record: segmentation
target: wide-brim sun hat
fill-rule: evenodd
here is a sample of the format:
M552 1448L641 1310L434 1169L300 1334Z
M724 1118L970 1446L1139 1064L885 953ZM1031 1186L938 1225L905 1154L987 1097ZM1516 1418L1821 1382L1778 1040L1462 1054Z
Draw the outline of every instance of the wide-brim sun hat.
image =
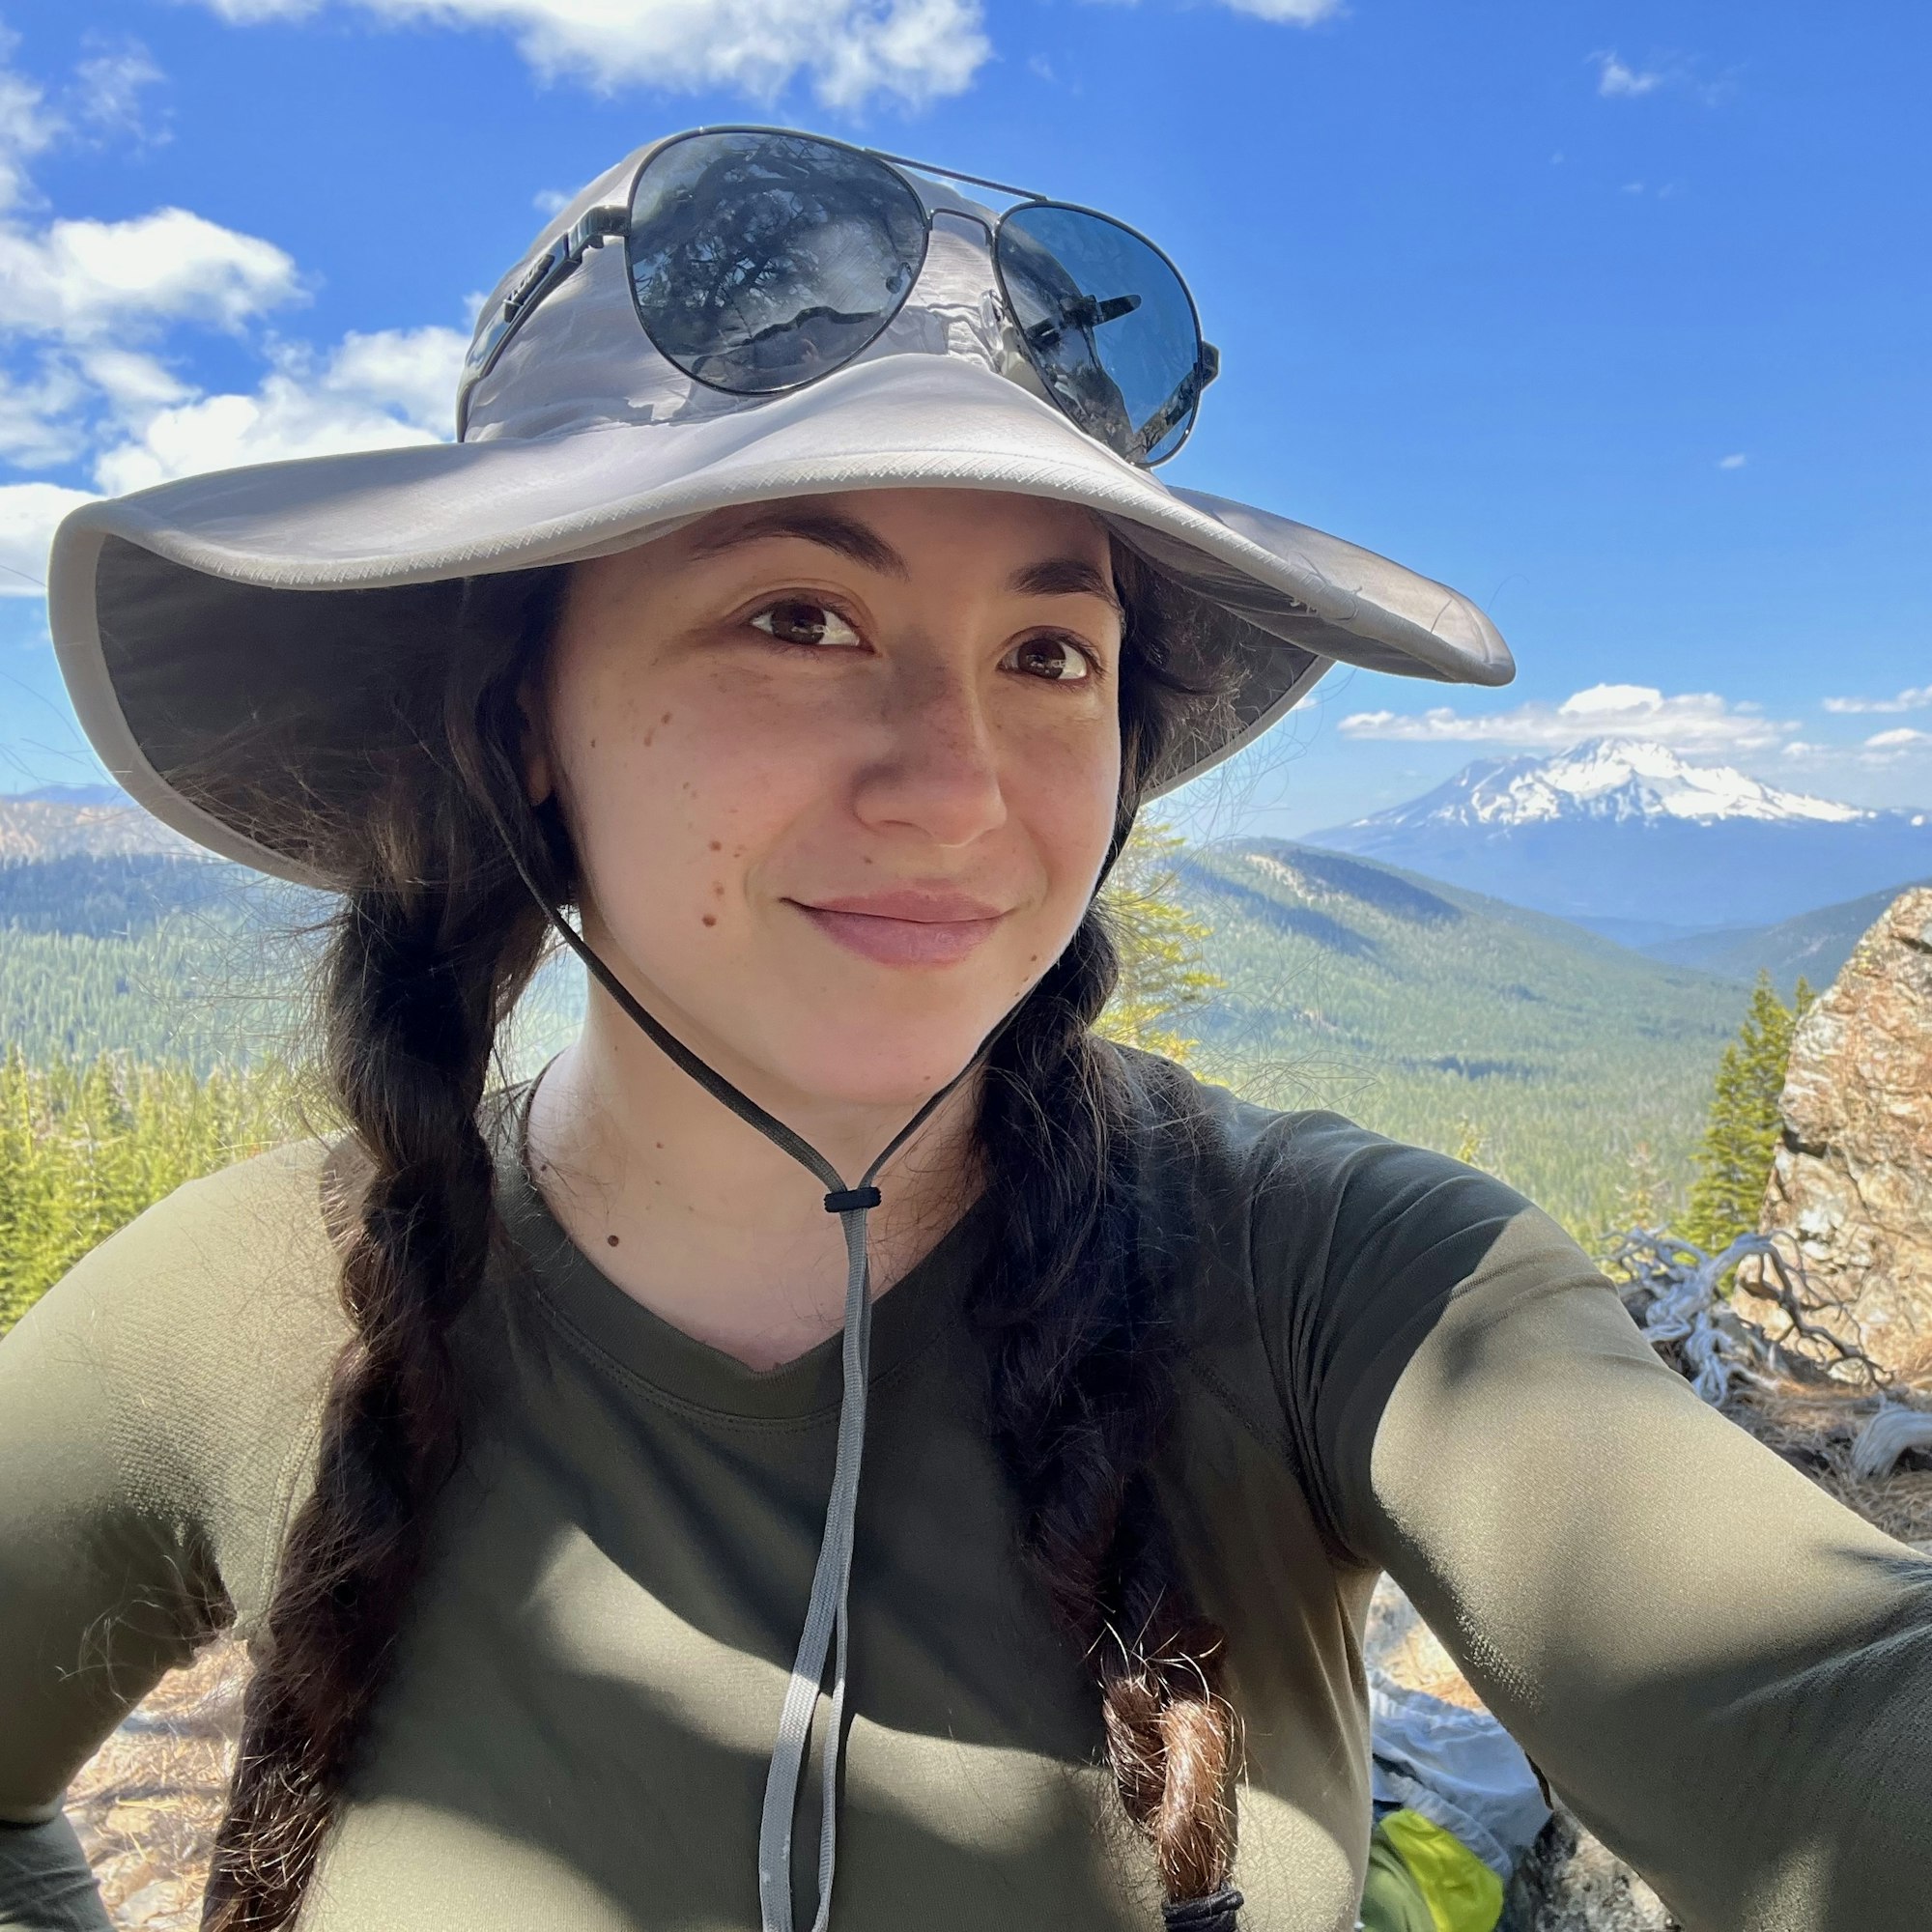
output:
M422 585L590 558L635 546L720 509L788 497L903 486L1015 492L1088 508L1196 606L1193 627L1236 671L1232 699L1173 746L1148 790L1155 797L1210 769L1268 729L1337 662L1446 683L1499 685L1515 674L1510 652L1491 620L1463 595L1370 551L1260 508L1164 483L1063 414L1014 344L980 205L936 172L912 176L928 208L966 218L934 221L918 277L892 323L852 361L807 385L773 395L729 394L682 373L640 328L623 249L599 246L535 306L468 396L461 440L305 458L200 474L80 507L59 526L49 566L49 625L79 721L110 773L153 814L212 852L299 883L327 884L296 841L264 827L262 785L285 782L293 805L309 782L282 738L285 774L253 773L229 808L217 776L223 749L280 707L300 712L299 743L325 757L369 726L371 693L346 688L335 649L350 603L359 636L423 620ZM629 155L554 216L479 311L479 346L550 250L629 188L660 142Z

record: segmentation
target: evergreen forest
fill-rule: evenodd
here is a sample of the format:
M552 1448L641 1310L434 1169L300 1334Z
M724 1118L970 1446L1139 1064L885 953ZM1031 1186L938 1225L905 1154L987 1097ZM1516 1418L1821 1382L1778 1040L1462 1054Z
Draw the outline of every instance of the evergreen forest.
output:
M1752 1212L1776 1133L1775 1098L1793 1016L1767 982L1747 998L1734 982L1642 957L1566 923L1370 862L1277 840L1249 840L1195 849L1154 825L1138 834L1112 880L1106 904L1123 973L1102 1029L1276 1108L1321 1107L1491 1168L1548 1208L1597 1252L1632 1222L1681 1224L1713 1235ZM317 1115L300 1065L304 987L327 915L327 901L212 861L137 853L0 866L0 1330L93 1244L185 1180L309 1128ZM573 1033L584 994L573 962L554 961L538 976L500 1056L507 1078L530 1071Z

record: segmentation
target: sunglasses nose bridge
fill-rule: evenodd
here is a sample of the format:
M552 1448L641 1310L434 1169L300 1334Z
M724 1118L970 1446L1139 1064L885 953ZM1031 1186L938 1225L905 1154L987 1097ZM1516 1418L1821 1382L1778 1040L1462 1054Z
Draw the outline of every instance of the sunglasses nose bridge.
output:
M943 221L953 223L964 229L975 231L990 254L993 245L997 223L982 213L957 207L948 206L929 210L930 219L935 228Z

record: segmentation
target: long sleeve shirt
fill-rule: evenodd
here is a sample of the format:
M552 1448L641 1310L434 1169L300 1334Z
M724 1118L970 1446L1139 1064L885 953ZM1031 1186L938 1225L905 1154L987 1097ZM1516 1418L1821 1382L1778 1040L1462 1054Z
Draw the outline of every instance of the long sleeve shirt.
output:
M1193 1214L1178 1406L1155 1468L1159 1494L1198 1603L1226 1632L1227 1687L1244 1724L1236 1868L1248 1932L1350 1932L1371 1832L1362 1624L1377 1573L1392 1573L1563 1799L1699 1932L1906 1932L1932 1918L1932 1563L1866 1525L1703 1403L1647 1348L1611 1289L1556 1224L1492 1178L1323 1114L1278 1115L1138 1058L1135 1076ZM455 1335L468 1406L463 1463L425 1525L431 1560L300 1919L303 1932L755 1932L759 1801L826 1506L838 1396L838 1340L757 1373L656 1319L571 1246L506 1134L497 1201L508 1235ZM260 1629L283 1531L311 1476L323 1386L343 1337L326 1148L303 1144L185 1187L93 1253L0 1346L0 1929L91 1932L106 1923L59 1807L73 1774L135 1701L219 1626ZM833 1923L843 1932L978 1932L1008 1925L1142 1932L1160 1923L1151 1854L1124 1823L1103 1764L1097 1693L1019 1558L1016 1504L989 1435L967 1291L1001 1232L982 1199L875 1306L868 1441L853 1567L850 1717ZM815 1789L797 1830L816 1841Z

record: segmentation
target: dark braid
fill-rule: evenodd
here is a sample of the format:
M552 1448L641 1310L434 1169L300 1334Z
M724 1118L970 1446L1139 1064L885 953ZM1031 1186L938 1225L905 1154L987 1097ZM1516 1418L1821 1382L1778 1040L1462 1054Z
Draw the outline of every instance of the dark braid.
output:
M369 1171L342 1271L341 1300L354 1331L334 1365L324 1410L315 1484L287 1535L245 1706L242 1735L204 1907L203 1932L269 1932L293 1920L389 1665L425 1553L424 1520L460 1457L461 1394L449 1346L450 1328L482 1279L493 1229L493 1164L478 1120L497 1032L540 957L544 922L505 857L494 824L508 794L521 797L513 722L519 663L514 653L459 653L449 671L446 733L400 734L389 781L364 802L352 845L357 867L335 921L321 993L327 1076ZM517 609L549 585L504 585Z
M1143 1204L1162 1199L1162 1150L1142 1124L1122 1055L1091 1031L1118 979L1118 954L1095 910L1019 1010L989 1061L979 1128L1002 1239L976 1288L973 1310L989 1347L991 1430L1021 1502L1023 1548L1062 1628L1089 1661L1100 1687L1109 1759L1123 1808L1150 1840L1171 1903L1206 1898L1226 1886L1234 1857L1234 1822L1226 1797L1239 1748L1236 1715L1220 1691L1221 1633L1194 1608L1154 1497L1151 1469L1174 1405L1181 1288L1173 1258L1189 1250L1180 1199L1162 1200L1157 1225L1147 1225ZM1110 866L1135 821L1141 783L1169 740L1188 687L1162 669L1163 651L1185 613L1145 574L1129 585L1141 676L1122 691L1124 783Z
M314 1489L291 1524L258 1649L239 1755L204 1910L203 1932L275 1932L295 1919L343 1787L363 1747L425 1559L426 1521L460 1457L462 1403L449 1331L481 1282L493 1234L492 1166L478 1121L497 1030L541 957L545 927L504 847L560 905L575 895L575 873L554 807L533 811L523 793L521 693L533 687L562 589L561 572L475 579L426 611L424 652L439 651L436 618L460 630L459 645L408 678L372 653L367 679L394 687L399 715L379 748L337 759L338 804L309 795L300 842L316 868L353 881L333 928L322 999L328 1074L367 1169L341 1297L353 1326L327 1389ZM1235 1750L1233 1715L1215 1690L1219 1634L1193 1611L1155 1503L1149 1470L1172 1407L1178 1288L1155 1260L1178 1244L1145 1237L1137 1205L1160 1162L1138 1129L1122 1056L1089 1032L1116 979L1116 953L1093 912L1022 1007L988 1062L980 1132L1009 1239L975 1301L990 1352L992 1430L1023 1504L1025 1546L1061 1625L1091 1661L1101 1690L1110 1760L1127 1814L1151 1838L1170 1899L1199 1898L1223 1884L1233 1853L1226 1791ZM1110 864L1131 829L1144 784L1187 705L1217 695L1165 668L1185 608L1123 550L1115 559L1131 623L1121 692L1124 779Z

